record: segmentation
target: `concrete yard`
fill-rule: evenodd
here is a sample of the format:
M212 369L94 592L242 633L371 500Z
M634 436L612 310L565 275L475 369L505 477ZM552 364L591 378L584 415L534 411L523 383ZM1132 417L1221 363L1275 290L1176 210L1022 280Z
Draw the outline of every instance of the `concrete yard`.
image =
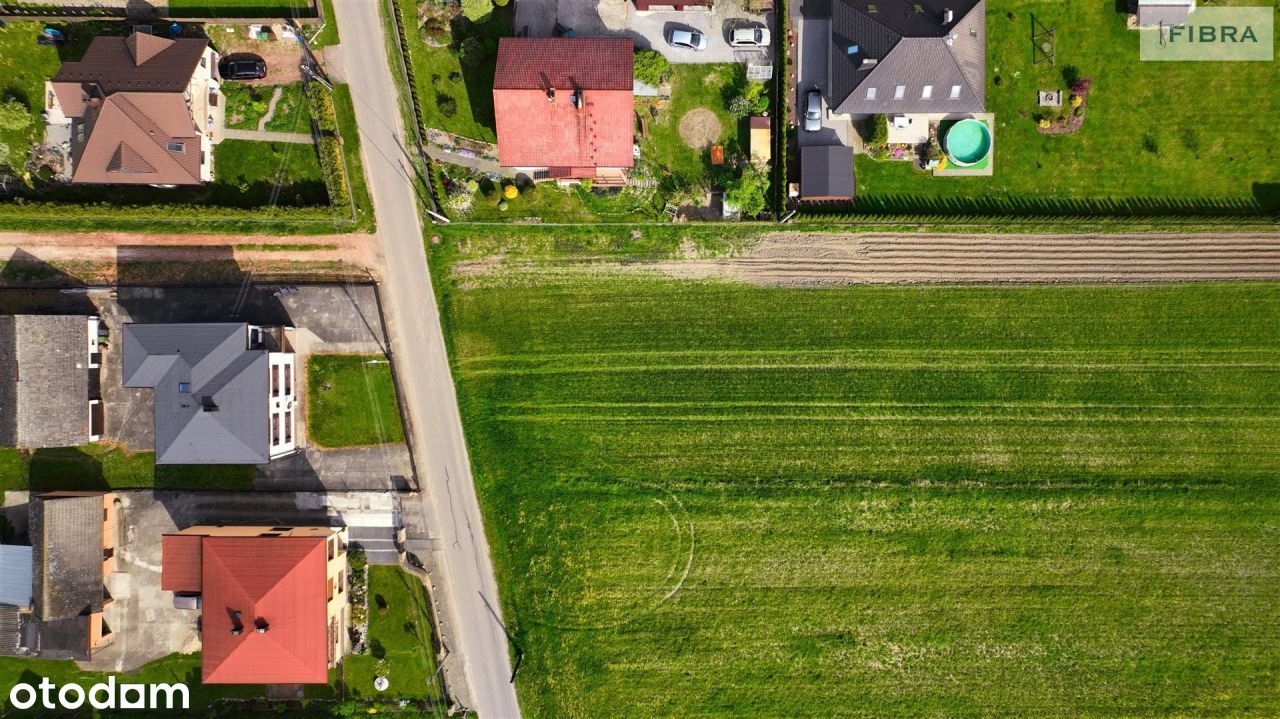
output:
M710 10L692 8L685 11L660 11L638 12L630 0L520 0L516 5L515 29L517 33L532 37L554 37L556 25L573 30L578 37L632 37L638 49L656 49L674 63L699 63L770 62L772 48L732 48L728 42L728 35L733 28L752 25L762 25L773 28L772 13L754 14L728 3L723 3ZM700 51L672 48L665 39L671 29L696 29L707 35L708 45L706 50Z

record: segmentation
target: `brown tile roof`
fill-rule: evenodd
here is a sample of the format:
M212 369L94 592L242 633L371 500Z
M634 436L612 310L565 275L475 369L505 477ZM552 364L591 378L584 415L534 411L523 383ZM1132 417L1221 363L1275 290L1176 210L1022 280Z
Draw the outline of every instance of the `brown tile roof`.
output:
M628 38L500 38L493 88L497 90L514 89L545 90L549 87L559 90L632 90L633 41Z
M202 588L202 546L203 536L191 534L168 534L162 536L162 560L161 591L200 592Z
M53 79L53 83L95 84L100 86L106 95L123 91L168 92L184 92L208 44L206 38L181 38L172 40L136 33L128 38L118 37L95 37L79 62L68 62L63 64Z
M82 140L73 136L74 183L199 185L201 160L199 135L183 95L209 43L205 38L181 38L174 40L138 33L127 37L96 37L80 61L64 63L51 83L66 116L83 119L85 130ZM169 149L181 145L181 151Z
M99 109L91 109L85 116L87 131L83 145L73 139L74 182L100 184L200 184L200 140L193 126L188 109L181 95L168 93L118 93L108 97Z

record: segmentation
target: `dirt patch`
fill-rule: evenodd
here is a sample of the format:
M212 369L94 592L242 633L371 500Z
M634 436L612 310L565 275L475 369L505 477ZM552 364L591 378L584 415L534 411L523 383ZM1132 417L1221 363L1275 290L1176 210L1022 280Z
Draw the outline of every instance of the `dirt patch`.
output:
M241 52L253 53L262 57L267 66L267 77L261 80L245 81L249 84L260 85L279 85L301 81L300 63L302 52L299 43L286 40L263 41L250 38L247 34L247 25L218 25L207 28L211 40L222 55Z
M722 132L722 126L720 120L711 110L704 108L696 108L686 113L679 122L678 131L683 141L691 148L699 151L707 149L711 145L719 138Z
M938 283L967 282L1080 283L1207 281L1280 279L1280 233L1211 234L979 235L816 233L782 232L763 235L754 246L735 257L700 258L682 247L682 258L648 263L591 262L592 272L657 272L684 279L727 279L772 286L822 286L868 283ZM511 281L527 276L584 269L508 262L499 270L490 264L470 268L473 274L500 271Z

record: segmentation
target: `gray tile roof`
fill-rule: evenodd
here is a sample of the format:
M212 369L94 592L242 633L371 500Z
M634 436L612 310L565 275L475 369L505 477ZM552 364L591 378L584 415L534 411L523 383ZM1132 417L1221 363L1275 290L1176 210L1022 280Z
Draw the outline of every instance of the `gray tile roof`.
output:
M125 324L123 331L123 386L154 388L157 464L263 464L269 460L268 352L264 349L248 349L248 325L244 323L193 323L185 324Z
M33 587L33 612L42 621L62 620L101 610L104 597L103 570L103 495L99 493L36 496L29 504L29 533L32 543Z
M831 27L831 96L828 102L839 114L980 112L984 109L986 65L985 48L985 0L833 0ZM942 20L947 9L953 12L952 23L944 24ZM923 96L926 85L933 89L929 98ZM896 89L904 87L903 98L896 98ZM959 86L958 97L951 98L952 88ZM868 98L868 89L875 88L875 98Z
M23 618L18 608L13 606L0 605L0 656L18 656L23 653L21 649L22 641Z
M32 547L19 545L0 545L0 606L30 607L32 599L32 583L33 573L32 560L33 552Z
M0 445L30 448L74 446L86 443L89 438L88 392L89 388L87 316L4 315L0 317Z
M855 190L854 178L853 151L851 147L843 145L801 147L801 167L800 200L810 200L853 199Z

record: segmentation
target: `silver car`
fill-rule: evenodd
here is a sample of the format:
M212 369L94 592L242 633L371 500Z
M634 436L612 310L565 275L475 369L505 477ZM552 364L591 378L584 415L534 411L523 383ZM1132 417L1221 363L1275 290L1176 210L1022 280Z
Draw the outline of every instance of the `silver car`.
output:
M693 30L673 29L667 38L668 42L672 47L688 49L696 51L704 51L707 47L707 40L706 35L697 30Z
M734 29L731 33L730 38L730 45L734 47L765 47L769 45L771 37L768 29L763 27L746 27Z
M807 91L806 98L804 121L804 130L811 132L818 131L821 127L822 105L822 99L820 91L816 88Z

